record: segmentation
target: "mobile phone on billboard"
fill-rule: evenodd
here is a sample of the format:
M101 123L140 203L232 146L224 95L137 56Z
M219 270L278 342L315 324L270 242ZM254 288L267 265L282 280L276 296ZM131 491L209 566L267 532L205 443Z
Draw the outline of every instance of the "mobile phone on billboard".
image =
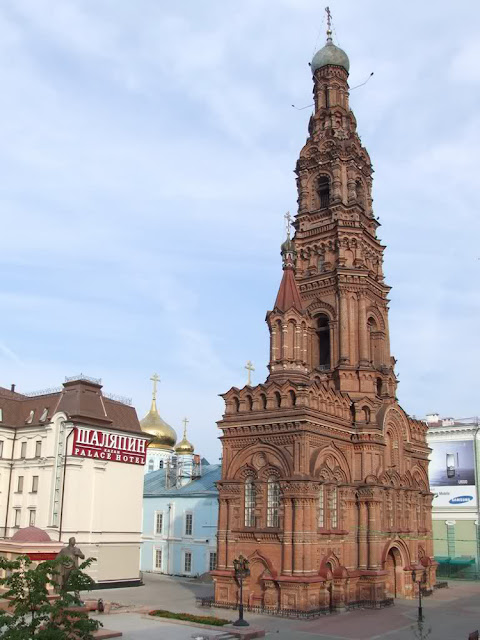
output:
M446 465L447 477L450 478L454 478L456 474L455 454L451 453L447 453L446 456Z

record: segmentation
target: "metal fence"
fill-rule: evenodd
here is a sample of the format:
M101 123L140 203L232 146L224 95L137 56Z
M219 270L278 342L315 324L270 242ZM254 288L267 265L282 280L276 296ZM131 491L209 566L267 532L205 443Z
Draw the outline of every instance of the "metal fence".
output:
M337 613L341 610L366 609L379 609L394 605L394 598L387 598L382 600L362 600L340 607L322 607L310 610L306 610L278 607L272 607L260 605L252 605L244 604L244 610L248 612L287 618L298 619L314 619L325 615L329 615ZM210 597L196 597L197 605L203 607L211 607L236 610L239 604L216 601L213 596Z

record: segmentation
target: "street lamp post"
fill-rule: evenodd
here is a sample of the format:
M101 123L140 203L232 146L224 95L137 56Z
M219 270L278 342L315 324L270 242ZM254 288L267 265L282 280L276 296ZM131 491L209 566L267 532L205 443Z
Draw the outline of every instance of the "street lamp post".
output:
M419 622L423 621L422 597L422 586L424 583L425 576L425 572L422 572L422 574L419 580L418 585L419 602L418 607L418 618ZM414 569L412 572L412 579L414 585L416 581L416 572Z
M240 588L239 609L239 616L238 620L233 623L234 626L249 626L249 623L244 620L243 613L243 579L250 575L249 565L249 561L244 557L241 554L238 558L233 560L234 570L235 576L239 583Z

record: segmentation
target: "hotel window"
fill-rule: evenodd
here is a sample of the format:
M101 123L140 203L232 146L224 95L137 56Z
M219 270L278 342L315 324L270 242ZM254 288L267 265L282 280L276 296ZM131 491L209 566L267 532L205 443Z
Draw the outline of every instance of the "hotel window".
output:
M217 565L217 553L215 552L210 552L209 557L209 571L212 571L216 569Z
M193 532L193 516L190 512L185 515L185 535L188 536L192 536Z
M162 534L163 532L163 512L157 512L155 518L155 533L158 534Z
M23 492L24 476L18 476L17 485L17 493L21 493Z
M267 527L279 527L279 518L280 496L280 489L279 484L275 477L269 477L267 485Z
M325 520L324 497L324 487L323 484L320 488L319 492L318 501L318 527L322 529L325 525Z
M191 552L185 552L184 559L184 570L186 573L190 573L192 569L192 556Z
M19 508L15 508L14 511L14 527L18 528L19 526L20 528L21 514L21 509Z
M41 456L42 442L43 441L36 441L35 446L35 457L39 457Z
M150 459L148 467L148 471L150 472L154 470L154 462L155 461L151 460Z
M0 408L0 422L4 421L3 420L3 410L4 409Z
M39 476L33 476L32 479L32 487L31 491L32 493L36 493L38 492Z
M160 549L156 549L155 552L155 568L158 570L162 570L162 550Z
M337 487L331 487L329 491L329 501L330 523L332 529L337 528L338 524L338 498Z
M33 527L34 525L35 527L36 515L36 511L35 509L31 509L29 513L29 526Z
M43 412L42 413L39 421L41 422L45 422L47 420L48 414L48 408L44 408Z
M27 418L25 422L27 423L25 424L32 424L34 416L34 410L31 410L28 417Z
M0 458L4 457L3 456L4 441L2 439L0 442Z
M245 486L245 527L255 527L255 486L251 477L246 479Z
M26 458L26 454L27 442L25 441L21 443L21 447L20 458Z

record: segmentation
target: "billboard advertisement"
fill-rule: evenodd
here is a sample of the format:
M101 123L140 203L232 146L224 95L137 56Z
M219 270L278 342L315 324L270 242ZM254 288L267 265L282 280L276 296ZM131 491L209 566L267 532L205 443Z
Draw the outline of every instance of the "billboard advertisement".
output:
M132 464L144 465L146 458L146 449L148 440L144 438L128 435L115 434L108 431L96 428L82 427L75 427L72 455L75 456Z
M477 507L475 480L475 467L474 444L473 440L460 440L458 441L430 441L429 445L432 450L429 472L431 490L434 495L433 506L454 508L463 507Z

